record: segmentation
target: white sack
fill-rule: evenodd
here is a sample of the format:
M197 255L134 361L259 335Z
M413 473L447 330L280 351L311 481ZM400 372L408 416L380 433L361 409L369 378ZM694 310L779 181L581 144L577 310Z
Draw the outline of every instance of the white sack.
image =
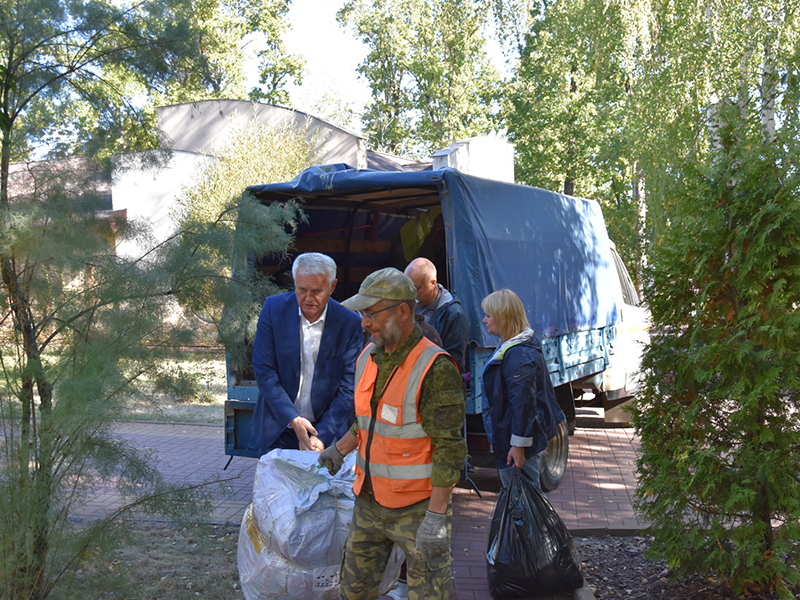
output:
M340 564L303 568L286 559L276 550L269 548L267 541L259 530L250 504L245 512L240 530L237 555L240 582L245 600L270 600L277 599L300 600L310 599L319 600L336 600L339 596L339 576Z
M276 548L284 557L301 566L308 567L326 564L340 564L344 545L352 516L354 501L353 483L355 479L355 453L350 453L336 476L331 476L325 468L318 468L318 452L276 449L261 457L257 466L253 494L253 510L260 529L270 546Z
M276 449L261 457L256 470L252 503L245 512L240 529L237 554L240 582L246 600L325 600L338 598L339 576L344 546L352 517L354 498L352 487L355 477L355 452L348 454L342 468L336 476L331 476L325 468L317 469L317 452ZM380 587L382 595L394 586L404 557L401 550L395 547Z

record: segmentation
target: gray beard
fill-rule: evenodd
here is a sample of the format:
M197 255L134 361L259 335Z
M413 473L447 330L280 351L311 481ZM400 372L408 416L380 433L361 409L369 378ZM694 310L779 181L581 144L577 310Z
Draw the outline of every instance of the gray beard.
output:
M380 348L385 350L386 346L397 344L401 339L402 335L402 331L394 314L387 321L381 333L377 337L373 334L373 342Z

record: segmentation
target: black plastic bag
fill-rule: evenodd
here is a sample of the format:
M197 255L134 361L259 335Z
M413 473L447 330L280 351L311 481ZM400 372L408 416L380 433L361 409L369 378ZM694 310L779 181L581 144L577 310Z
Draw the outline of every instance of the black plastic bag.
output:
M493 600L507 600L555 594L572 591L582 586L581 561L568 530L544 494L534 486L519 469L513 467L513 476L510 485L500 492L492 519L487 553L489 589Z

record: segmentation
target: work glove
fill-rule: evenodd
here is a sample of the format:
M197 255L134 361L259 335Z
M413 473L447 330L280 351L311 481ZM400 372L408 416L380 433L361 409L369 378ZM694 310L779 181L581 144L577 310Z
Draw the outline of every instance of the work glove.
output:
M335 444L332 444L323 450L318 457L318 462L321 467L326 467L331 475L335 475L341 468L344 461L344 457L338 450Z
M417 532L416 541L416 549L421 553L423 560L428 561L434 559L449 551L449 542L446 524L446 515L432 512L428 510Z

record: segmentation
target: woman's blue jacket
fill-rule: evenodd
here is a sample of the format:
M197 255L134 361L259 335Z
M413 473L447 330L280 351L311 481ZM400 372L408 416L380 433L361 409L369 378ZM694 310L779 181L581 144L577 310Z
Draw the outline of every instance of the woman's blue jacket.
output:
M540 343L535 335L506 349L501 357L493 356L483 371L483 412L484 422L496 459L498 469L505 467L512 437L530 439L531 445L525 448L526 460L544 450L552 437L556 435L558 424L566 418L557 402L554 389L548 374Z

